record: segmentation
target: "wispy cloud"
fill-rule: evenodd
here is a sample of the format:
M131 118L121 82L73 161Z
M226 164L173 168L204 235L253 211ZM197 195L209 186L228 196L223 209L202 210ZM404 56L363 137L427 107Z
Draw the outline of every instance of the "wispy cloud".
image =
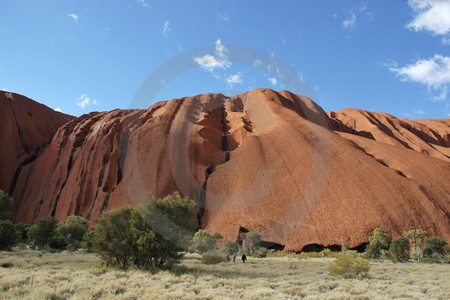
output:
M416 31L427 31L435 35L447 35L450 31L450 1L446 0L409 0L408 3L411 8L415 14L414 19L410 23L406 25L406 28Z
M222 69L226 69L231 67L232 63L228 59L227 52L228 54L228 49L222 44L221 39L217 39L215 43L215 55L206 54L206 55L199 57L193 57L194 61L202 68L211 72L217 68Z
M82 94L76 101L76 105L80 107L81 108L85 108L90 105L98 105L98 103L97 101L90 98L85 94Z
M344 29L349 29L351 30L356 28L356 15L353 11L349 11L348 13L348 17L342 21L342 26Z
M269 77L268 79L270 82L274 87L277 86L278 82L277 78L273 77Z
M420 109L416 109L416 110L410 113L401 113L405 116L409 118L417 116L421 116L426 114L426 112L424 110Z
M163 24L161 28L162 32L163 35L167 37L169 32L171 31L170 24L170 23L167 19Z
M229 23L229 18L227 13L226 12L218 11L217 14L218 14L218 18L222 21L227 22L225 23Z
M145 0L137 0L137 3L143 7L145 8L149 8L150 7L149 3Z
M227 78L227 83L231 86L233 86L235 84L239 84L243 83L243 76L239 73L231 75Z
M62 112L61 108L57 107L58 108L53 109L58 112Z
M357 26L358 22L358 18L361 17L365 18L366 20L370 22L374 21L374 15L369 9L366 3L362 2L359 6L356 6L349 10L344 11L345 18L342 22L342 28L346 30L354 30Z
M79 15L72 13L68 13L67 16L71 18L77 22L78 22L79 16Z
M397 74L397 75L401 81L407 81L416 82L427 86L429 90L433 90L439 93L439 95L433 97L434 100L443 100L447 99L448 87L450 83L450 57L448 57L436 54L431 59L422 59L403 67L392 67L388 69Z

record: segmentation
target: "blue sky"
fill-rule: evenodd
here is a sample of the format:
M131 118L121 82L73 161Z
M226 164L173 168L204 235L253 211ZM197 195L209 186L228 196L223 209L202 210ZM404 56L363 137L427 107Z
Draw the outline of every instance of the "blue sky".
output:
M386 112L400 117L417 118L442 118L450 116L450 1L437 0L297 1L227 1L81 0L65 1L59 0L31 1L1 0L0 5L0 35L2 42L0 53L0 89L22 94L68 114L79 115L89 112L134 107L147 107L157 101L210 92L220 92L231 95L255 88L264 87L278 90L288 88L311 97L327 111L350 107ZM154 93L143 101L133 102L142 84L153 84ZM164 68L171 68L172 78L159 77L160 86L155 87L155 81L149 83L148 78L155 74L164 74ZM286 69L295 70L303 81L293 87L288 81ZM188 69L178 68L177 61L181 57L192 65ZM246 61L238 61L247 54ZM255 53L266 54L258 58Z

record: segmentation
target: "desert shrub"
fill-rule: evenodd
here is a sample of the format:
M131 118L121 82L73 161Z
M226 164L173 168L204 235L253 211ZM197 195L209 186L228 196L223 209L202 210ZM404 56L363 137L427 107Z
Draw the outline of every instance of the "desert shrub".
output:
M0 221L0 250L11 250L11 249L15 244L17 239L16 230L14 225L11 221L7 220L2 220L4 221Z
M0 189L0 220L5 220L9 219L13 204L13 198L11 197L6 193Z
M341 276L345 278L356 278L367 277L370 268L369 261L363 258L359 257L355 251L348 251L344 252L338 253L335 263L329 267L329 271L330 275L337 276Z
M143 269L161 268L167 268L179 262L184 255L180 252L185 249L192 238L191 230L197 227L194 216L194 210L195 204L192 200L181 197L179 193L174 193L161 199L156 199L148 194L144 203L138 210L128 206L111 211L100 218L94 229L92 243L94 252L98 252L106 263L124 268L133 265Z
M64 242L58 236L56 230L59 222L57 218L53 217L49 217L39 221L38 223L33 225L29 227L28 232L28 237L29 241L33 243L33 245L43 249L45 245L49 247L59 249L64 247Z
M373 232L373 235L369 237L369 244L366 249L365 254L366 257L375 259L380 258L382 254L382 250L387 250L389 246L389 241L388 236L384 231L384 230L380 228L376 228Z
M26 243L28 240L28 231L31 226L32 225L28 224L18 223L19 224L15 224L17 238L17 242L20 243Z
M140 258L144 266L153 266L159 268L169 267L180 262L184 255L182 252L186 250L192 238L192 232L196 230L198 225L194 216L195 202L188 198L182 197L177 191L163 198L157 199L148 194L144 203L139 210L142 216L144 223L144 233L151 238L143 239L139 244L139 250L145 256Z
M201 262L205 264L218 264L218 263L227 261L226 255L223 253L219 251L215 250L210 250L202 255L202 259Z
M69 216L64 223L59 225L56 230L57 234L64 242L66 248L72 251L77 249L81 247L84 237L88 230L88 220L78 216Z
M299 254L300 258L312 258L323 257L322 252L302 252Z
M254 251L253 256L260 258L264 258L267 257L269 251L268 249L263 247L260 247Z
M201 254L214 249L216 246L218 240L222 239L221 235L217 233L212 235L207 232L207 231L203 229L199 229L195 234L192 240L192 249L196 252L200 253Z
M424 261L427 262L447 262L449 259L450 251L446 240L442 237L431 237L426 239L424 245L423 251Z
M408 239L410 245L412 245L411 250L411 257L415 260L420 260L422 256L422 251L425 237L428 233L424 230L420 229L415 229L403 232L402 236Z
M124 206L120 208L112 210L100 218L94 228L92 243L94 252L98 253L100 255L107 265L125 268L131 264L133 255L137 252L136 238L133 233L132 225L136 219L141 219L141 217L137 210L129 206Z
M248 254L249 255L253 255L254 251L259 248L260 245L262 240L262 234L258 232L252 231L250 232L242 233L241 232L240 237L243 241L244 246Z
M392 261L397 262L406 262L408 261L410 257L409 252L409 243L408 241L405 237L401 236L399 237L393 238L390 244L389 250L388 252L390 257Z
M232 255L236 254L239 250L239 244L232 242L228 241L224 249L224 252L230 255Z

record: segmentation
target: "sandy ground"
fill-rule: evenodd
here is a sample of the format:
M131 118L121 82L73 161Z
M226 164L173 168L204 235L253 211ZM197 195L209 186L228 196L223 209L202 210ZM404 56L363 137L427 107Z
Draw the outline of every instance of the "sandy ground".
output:
M450 265L424 264L414 263L396 264L389 262L371 262L370 278L360 280L336 278L328 274L328 266L333 263L334 258L314 258L302 259L290 257L270 257L262 259L250 258L248 262L224 263L217 265L202 265L198 255L189 254L182 264L182 272L174 272L162 271L155 274L137 270L122 271L103 268L96 255L79 253L58 253L54 254L28 250L18 250L14 252L0 252L0 265L8 262L14 265L9 268L0 267L0 299L168 299L259 299L263 298L284 299L450 299Z

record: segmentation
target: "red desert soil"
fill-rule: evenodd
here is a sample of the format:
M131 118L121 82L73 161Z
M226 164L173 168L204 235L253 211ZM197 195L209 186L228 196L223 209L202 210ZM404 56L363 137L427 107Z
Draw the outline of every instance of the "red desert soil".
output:
M284 245L286 250L300 250L308 244L333 245L347 244L354 247L366 242L373 228L382 227L392 234L399 234L415 225L426 230L432 235L440 235L450 239L450 120L408 120L381 113L350 109L326 113L310 99L283 91L275 92L269 89L258 89L230 98L217 94L207 94L156 103L146 110L119 110L91 113L69 121L59 128L51 142L35 160L23 166L18 175L13 195L15 199L15 222L31 222L52 215L64 220L66 216L76 214L89 218L92 224L107 210L126 204L139 205L147 191L159 197L177 190L199 203L197 213L203 227L212 232L220 232L226 239L235 240L242 229L262 231L264 240ZM11 126L1 130L1 188L7 186L16 170L8 165L22 145L16 127ZM22 136L34 136L39 126L46 128L46 137L69 118L52 111L40 117L40 123L32 126L26 121L20 122ZM20 116L44 110L40 104L21 105ZM3 138L14 142L15 148L4 148ZM3 94L0 105L7 107L9 101ZM19 101L32 101L21 97Z

